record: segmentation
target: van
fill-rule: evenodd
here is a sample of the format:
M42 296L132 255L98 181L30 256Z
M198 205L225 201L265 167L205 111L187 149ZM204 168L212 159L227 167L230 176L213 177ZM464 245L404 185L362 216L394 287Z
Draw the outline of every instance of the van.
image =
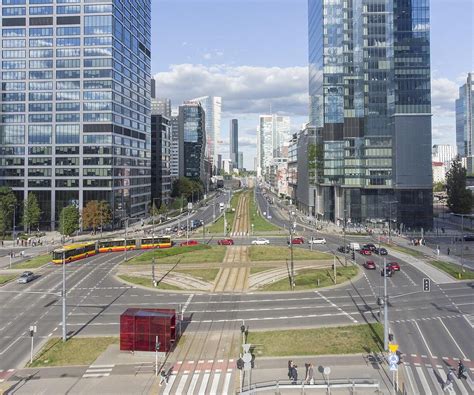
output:
M224 210L224 203L222 202L221 201L219 205L220 211Z
M361 248L359 243L350 243L350 246L349 246L351 250L355 251L359 251Z

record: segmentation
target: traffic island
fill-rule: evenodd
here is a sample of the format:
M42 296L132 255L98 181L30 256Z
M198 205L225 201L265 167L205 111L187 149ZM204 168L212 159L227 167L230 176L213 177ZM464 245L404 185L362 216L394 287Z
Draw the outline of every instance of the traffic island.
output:
M9 282L15 278L17 276L13 275L0 275L0 286L1 286Z
M118 275L117 277L121 280L129 284L136 285L143 287L151 288L159 290L176 291L181 291L184 289L178 286L162 281L158 282L156 286L153 284L151 276L127 275Z
M249 255L250 261L256 262L271 261L280 261L289 260L291 257L291 249L287 247L279 246L255 245L249 246ZM327 260L332 259L332 255L318 251L312 251L308 249L294 248L293 251L293 260Z
M428 263L443 271L452 277L457 280L470 280L474 279L474 271L466 267L465 266L463 271L461 267L462 266L451 263L437 260L432 260Z

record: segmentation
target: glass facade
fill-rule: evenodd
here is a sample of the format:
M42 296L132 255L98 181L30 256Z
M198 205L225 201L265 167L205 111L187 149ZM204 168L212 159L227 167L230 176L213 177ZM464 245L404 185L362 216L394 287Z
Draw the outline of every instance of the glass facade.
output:
M318 129L317 151L322 153L315 174L318 194L332 200L315 208L315 214L334 221L347 217L354 222L383 221L388 217L389 201L402 201L400 194L407 189L419 191L424 199L415 199L411 207L419 209L416 220L404 214L401 205L392 205L398 223L410 226L431 226L431 204L417 207L418 202L431 200L431 134L429 8L429 0L308 0L309 22L309 63L310 125Z
M170 168L171 146L171 119L163 115L152 115L151 117L152 149L152 166L151 170L152 180L152 198L155 203L155 207L158 208L163 204L168 205L170 201L171 185Z
M470 157L474 156L474 131L473 127L474 121L474 103L473 99L474 93L474 87L472 79L472 73L468 73L466 84L465 84L459 88L459 97L456 101L456 135L457 153L462 157Z
M90 200L107 200L112 208L115 222L120 222L120 217L144 215L147 211L151 195L150 65L151 24L150 17L151 0L44 0L4 1L2 5L2 106L0 132L1 145L0 160L9 162L22 158L22 166L16 165L1 173L0 184L12 187L16 192L20 201L31 191L38 195L42 211L41 227L54 228L62 207L72 203L82 207Z

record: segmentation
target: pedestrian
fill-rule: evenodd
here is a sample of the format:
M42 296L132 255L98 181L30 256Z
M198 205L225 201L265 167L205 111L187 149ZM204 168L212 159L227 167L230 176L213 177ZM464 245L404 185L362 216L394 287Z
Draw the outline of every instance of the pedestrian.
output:
M462 379L463 378L467 380L466 372L465 367L461 359L458 364L458 379Z
M288 362L288 377L291 381L292 376L292 372L293 362L294 361L290 360Z
M449 257L450 253L450 249L448 246L447 250L447 254Z
M314 364L310 363L308 369L307 368L306 384L314 384L314 370L313 365Z
M297 384L298 376L297 366L295 363L292 368L292 384Z
M167 379L166 381L167 376L166 378L166 373L164 369L162 369L160 373L160 380L159 384L161 387L164 383L166 386Z
M447 377L446 381L443 385L443 390L445 390L448 388L452 388L453 386L454 379L455 377L454 373L454 369L451 368L447 375Z

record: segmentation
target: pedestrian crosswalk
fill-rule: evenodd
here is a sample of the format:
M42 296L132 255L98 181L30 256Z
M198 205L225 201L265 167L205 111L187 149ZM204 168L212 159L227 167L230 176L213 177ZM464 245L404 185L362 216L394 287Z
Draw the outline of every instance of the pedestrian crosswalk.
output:
M238 232L230 232L230 236L247 236L250 234L247 232L240 231Z
M106 377L110 375L115 365L111 364L113 365L90 365L82 377L85 378L97 378Z
M435 394L442 395L447 393L452 395L459 394L465 395L474 394L473 368L468 369L465 379L459 379L456 377L452 385L445 386L447 375L451 366L456 367L456 365L434 363L430 364L425 364L405 362L404 369L407 383L411 390L407 393L420 394Z
M9 377L12 376L15 371L15 369L10 369L6 370L0 369L0 383L1 383L8 380Z

